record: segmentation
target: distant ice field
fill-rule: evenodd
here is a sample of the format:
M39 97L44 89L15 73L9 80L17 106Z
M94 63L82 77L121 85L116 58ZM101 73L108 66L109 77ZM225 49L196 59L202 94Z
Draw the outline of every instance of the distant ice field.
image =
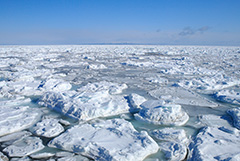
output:
M240 47L208 46L162 46L140 45L77 45L75 46L0 46L0 160L47 160L51 161L76 160L104 160L108 161L113 160L131 161L142 160L146 161L165 160L207 160L240 160Z

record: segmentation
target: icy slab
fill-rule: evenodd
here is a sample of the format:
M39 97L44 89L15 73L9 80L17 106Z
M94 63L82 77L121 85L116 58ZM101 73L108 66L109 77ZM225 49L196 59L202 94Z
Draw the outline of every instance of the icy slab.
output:
M131 108L130 111L133 112L137 112L139 111L141 107L140 106L142 103L146 101L146 99L142 96L139 95L135 93L133 93L129 95L128 98Z
M23 130L28 128L34 124L39 120L41 116L41 112L39 109L31 108L27 106L22 106L18 107L14 107L8 108L0 107L0 136L1 136L19 131Z
M206 127L202 129L201 129L190 145L190 152L189 159L190 161L199 160L207 161L212 160L230 160L239 157L240 149L240 138L239 131L237 134L229 133L228 129L221 127L222 128L212 127Z
M53 119L49 118L50 119L45 119L40 122L39 122L32 128L32 132L37 135L40 136L46 137L49 138L57 136L64 131L64 129L62 125L61 125L57 119Z
M235 108L227 110L227 113L232 117L233 121L233 125L240 130L240 107L236 107L238 108Z
M15 142L11 145L3 149L3 152L7 153L8 156L13 157L21 157L26 156L41 150L45 147L44 146L41 139L37 137L28 137L24 138Z
M214 91L221 90L225 88L227 88L238 85L240 84L240 80L229 77L223 74L216 74L218 75L205 76L197 78L195 78L191 80L184 80L180 81L179 85L185 88L194 90L198 90L199 92L204 91L210 91L208 92Z
M31 158L36 159L44 159L52 157L56 154L48 152L44 152L42 153L35 153L30 155Z
M1 152L0 153L0 161L9 161L8 157L6 156Z
M32 135L30 132L24 131L20 131L15 133L10 134L0 137L1 148L2 147L3 148L12 144L16 141L22 139L26 137L28 137Z
M183 160L187 155L187 146L189 142L185 130L181 129L167 128L162 129L152 130L151 135L158 140L163 141L165 141L159 143L160 150L164 152L166 158L170 160L177 160L175 161Z
M148 101L144 103L143 102L142 109L136 114L134 114L134 117L138 120L158 125L174 125L179 126L183 125L188 121L189 117L186 112L183 111L181 107L181 105L171 104L166 104L162 105L162 103L157 104L158 101L157 100L153 107L153 103L149 103L149 107L148 105Z
M49 79L42 81L38 87L39 90L44 91L55 91L57 92L70 90L72 87L72 85L70 83L60 79Z
M219 105L205 98L194 92L185 89L180 87L176 87L172 86L173 87L161 87L155 90L150 91L149 94L155 98L163 100L167 102L173 102L177 104L190 105L197 106L212 107L216 107Z
M156 142L145 132L139 132L135 130L131 123L126 121L122 119L112 119L114 120L100 121L99 123L91 124L76 125L51 141L48 146L83 154L95 160L143 160L147 156L158 151L158 146Z
M76 156L68 157L63 157L56 160L58 161L89 161L91 160L87 158L80 155L74 155Z
M161 129L153 130L151 133L151 135L158 140L163 141L171 141L180 143L187 144L189 141L186 134L185 130L181 129L169 128L163 128L165 129Z
M185 159L187 155L187 150L186 145L175 142L162 142L164 143L160 143L160 150L164 152L165 156L168 160L175 161L180 161Z
M100 81L102 82L89 83L86 85L76 90L81 93L92 93L101 92L105 93L106 92L110 94L118 94L123 93L121 92L125 89L127 89L127 85L125 84L121 84L110 82L104 81Z
M215 93L214 96L217 100L224 102L230 103L238 105L240 105L240 93L234 90L222 90L220 91Z
M39 104L48 107L73 118L81 120L88 120L99 117L105 117L129 112L130 107L128 105L127 100L123 96L114 94L119 94L125 87L124 85L119 85L112 83L101 82L99 83L95 83L84 86L77 91L79 92L74 92L70 91L66 92L49 92L44 94Z
M21 158L13 158L9 161L33 161L28 157L23 157Z
M206 114L208 115L202 115L198 116L198 118L200 122L199 122L201 126L202 127L206 126L213 127L226 127L226 128L234 130L235 129L231 126L230 121L231 123L230 119L231 121L230 117L226 116L221 116L210 114Z

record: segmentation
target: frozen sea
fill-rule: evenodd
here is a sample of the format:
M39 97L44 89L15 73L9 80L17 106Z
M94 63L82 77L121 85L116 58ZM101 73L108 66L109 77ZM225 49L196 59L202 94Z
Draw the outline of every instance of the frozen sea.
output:
M227 160L236 161L240 159L240 47L211 46L162 46L140 45L78 45L76 46L0 46L0 161L31 160L67 161L96 160L120 160L124 161L135 160L151 161L160 160L188 160L192 161L199 160Z

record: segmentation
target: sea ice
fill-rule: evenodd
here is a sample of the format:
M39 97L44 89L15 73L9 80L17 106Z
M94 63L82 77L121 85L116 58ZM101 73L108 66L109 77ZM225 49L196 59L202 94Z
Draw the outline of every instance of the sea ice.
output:
M49 79L42 81L38 87L39 90L44 91L54 91L58 92L70 90L72 87L72 85L70 83L60 79Z
M169 128L165 128L163 129L157 129L152 131L151 134L153 136L158 140L165 141L172 141L185 144L188 144L189 141L186 134L185 130L181 129Z
M124 85L120 85L112 83L102 82L104 83L99 83L95 83L86 85L81 88L76 92L68 91L70 92L49 92L44 94L39 104L46 106L59 112L71 117L81 120L88 120L99 117L104 117L109 116L116 115L129 112L129 108L127 101L122 95L114 95L121 93L121 91L127 87Z
M187 155L187 150L186 145L175 142L163 142L158 146L160 146L160 150L164 152L166 158L172 161L181 161L185 159Z
M131 107L130 111L133 112L137 112L139 111L141 107L140 106L142 103L146 101L146 99L142 96L139 95L135 93L133 93L129 95L128 98L129 102L131 106Z
M220 128L214 127L206 127L202 129L201 129L190 145L190 152L189 159L190 161L201 160L205 161L214 160L230 160L235 158L239 156L240 150L240 136L238 131L238 135L233 134L228 132L229 131L225 128L221 127Z
M95 160L143 160L147 156L158 151L158 146L156 142L144 131L140 132L136 131L132 125L132 124L122 119L112 119L114 120L101 121L97 123L93 124L87 124L77 125L68 130L64 133L49 142L48 146L83 154Z
M158 105L156 102L153 107L153 103L149 104L149 106L147 105L148 101L144 103L143 104L142 109L136 114L134 114L135 118L138 120L158 125L175 125L179 126L183 125L188 121L189 117L186 112L183 111L181 107L181 105L171 104L164 104L163 106L161 101ZM158 102L160 101L155 101Z
M233 125L240 130L240 107L236 107L238 108L235 108L227 110L227 113L232 117L233 121Z
M220 101L234 104L239 105L240 105L240 92L234 91L236 90L223 90L216 92L214 95L215 98Z
M166 158L170 159L171 160L177 160L175 161L183 160L187 155L187 148L189 141L186 134L185 130L181 129L167 128L163 128L165 129L161 129L153 130L151 133L157 140L164 141L159 143L160 151L161 149L164 153Z
M216 107L219 105L203 97L196 93L189 90L187 90L181 87L175 87L171 86L173 87L159 87L158 89L150 91L149 94L155 98L163 100L167 102L173 102L177 104L190 105L197 106L212 107Z
M34 124L40 119L41 115L41 111L38 109L34 108L30 108L27 106L21 106L17 107L10 107L8 108L0 107L0 136L1 136L19 131L28 128Z
M21 157L29 155L43 149L44 147L44 146L41 139L36 137L26 137L20 140L15 141L12 145L10 145L7 147L3 149L3 152L7 153L8 156L13 157Z
M39 122L32 128L32 132L37 135L39 136L43 136L49 138L57 136L64 131L64 129L62 125L61 125L57 119L53 119L49 118L51 119L45 119L40 122Z

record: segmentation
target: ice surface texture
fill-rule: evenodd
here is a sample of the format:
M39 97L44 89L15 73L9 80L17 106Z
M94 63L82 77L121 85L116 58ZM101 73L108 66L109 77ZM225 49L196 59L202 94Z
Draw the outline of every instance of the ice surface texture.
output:
M147 101L142 104L142 108L138 113L134 115L137 120L143 121L148 123L152 123L158 125L175 125L179 126L183 125L188 121L189 117L186 112L185 112L181 109L181 105L171 104L164 104L160 103L158 104L159 101ZM156 103L156 104L153 103L157 102Z
M8 108L0 107L0 136L1 136L15 132L26 129L30 127L34 124L39 120L41 115L41 111L38 109L31 109L27 106L22 106L18 107L14 107Z
M240 148L240 137L239 132L235 133L234 133L226 128L222 127L219 128L215 127L205 127L198 133L190 147L191 153L189 160L191 161L198 160L202 160L206 161L213 160L229 160L239 158Z
M121 161L130 160L143 160L147 156L158 151L158 146L156 142L145 132L139 132L135 130L132 124L122 119L112 119L114 120L100 121L99 123L91 124L76 125L51 141L48 145L52 147L60 148L61 149L83 154L95 160L123 160Z
M42 105L46 106L64 114L71 117L81 120L88 120L99 117L105 117L129 112L129 107L127 101L123 96L114 94L120 94L122 90L126 88L126 85L119 85L114 83L106 82L99 82L97 83L89 84L77 90L79 91L74 93L70 92L49 92L44 95L40 103Z

